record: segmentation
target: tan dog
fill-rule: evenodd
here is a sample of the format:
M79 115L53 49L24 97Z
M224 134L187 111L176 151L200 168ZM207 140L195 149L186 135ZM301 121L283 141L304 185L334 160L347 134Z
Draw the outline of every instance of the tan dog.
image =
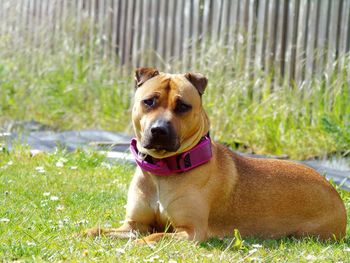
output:
M269 159L256 159L237 155L222 145L212 142L212 160L188 172L166 176L157 176L137 168L129 189L125 224L118 228L106 229L93 228L87 231L87 235L92 236L100 234L117 237L129 237L132 232L137 231L143 234L154 233L136 242L154 242L167 235L190 240L202 241L212 237L232 236L234 229L238 229L243 237L278 238L284 236L293 236L297 237L314 236L324 239L344 238L346 229L346 213L344 205L336 190L319 174L315 170L293 162ZM137 86L132 116L138 148L142 153L158 158L174 155L192 149L209 130L209 121L202 107L201 98L208 80L202 75L197 73L177 74L165 74L151 68L136 69ZM170 233L163 233L168 225Z

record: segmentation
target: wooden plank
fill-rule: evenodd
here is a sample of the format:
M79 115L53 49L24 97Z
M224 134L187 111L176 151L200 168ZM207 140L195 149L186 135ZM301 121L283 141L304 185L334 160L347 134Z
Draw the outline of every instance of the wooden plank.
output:
M89 67L90 71L93 70L94 61L95 47L95 36L94 32L95 26L95 12L96 0L90 0L89 5L90 3L89 13L90 21L89 30L89 50Z
M4 10L3 10L5 15L4 16L5 20L4 21L4 30L3 30L5 38L6 39L11 36L11 5L9 1L7 0L3 0L4 2Z
M174 52L174 35L176 24L179 22L175 20L175 5L176 0L168 0L168 4L167 27L166 32L165 49L166 47L166 57L167 63L165 66L167 71L171 70L171 62Z
M212 2L211 13L212 11L211 30L210 36L211 40L211 45L217 45L218 40L219 36L220 25L221 15L221 9L222 1L220 0L213 0Z
M124 63L126 71L127 72L128 72L130 65L131 58L131 54L133 38L133 15L134 1L128 1L127 16L127 22L125 30L125 34L124 36L126 37L124 49L125 50L124 57Z
M308 33L306 37L307 41L306 42L306 58L305 79L307 86L311 81L314 69L315 53L315 48L317 36L318 8L318 2L316 1L310 1L309 5L308 26Z
M69 30L68 27L68 23L67 23L69 18L67 12L68 14L68 6L67 8L68 3L66 2L69 0L61 0L62 9L61 10L61 16L59 17L60 23L60 30L61 40L64 41L66 40L67 31Z
M49 0L42 0L42 5L43 5L41 13L40 30L40 48L43 52L42 53L45 57L45 53L48 51L48 47L47 43L52 41L52 39L49 32L48 18L49 8Z
M222 8L221 15L222 17L220 23L219 44L220 43L221 45L225 45L227 44L228 34L228 28L230 12L229 6L230 8L230 1L228 0L224 0L222 1L221 10Z
M82 38L81 32L81 28L82 18L81 20L83 10L82 7L82 0L78 0L71 3L70 4L70 15L74 17L73 21L74 25L74 29L73 36L74 39L73 44L74 53L75 57L74 62L74 78L78 77L79 72L78 67L79 60L84 58L83 56L80 58L81 54L81 36Z
M285 34L287 25L288 5L288 0L281 0L283 1L279 1L278 12L277 20L276 37L276 41L275 67L276 71L281 75L285 74L284 73L284 56L286 45L286 41ZM279 82L279 79L276 78L276 81ZM274 84L278 84L280 83L276 83Z
M149 34L150 40L149 38L150 44L150 51L149 49L150 61L151 65L156 66L157 66L154 52L157 48L157 44L156 40L157 38L157 34L158 26L156 21L158 16L158 0L152 0L151 2L151 6L150 25L150 36Z
M56 0L51 0L53 1L49 1L50 5L49 10L49 15L50 33L51 34L50 49L50 50L52 54L55 50L56 34L57 36L56 28L57 10L57 4Z
M191 38L190 33L190 29L191 9L191 1L186 0L188 1L185 1L184 9L183 11L184 15L183 22L184 20L183 33L182 52L181 56L182 60L182 70L186 70L189 66L191 50L190 45Z
M192 51L191 58L191 70L195 68L197 64L198 57L199 51L198 49L199 45L199 30L200 20L199 22L200 16L200 0L193 0L192 17L192 30L191 37L192 37L191 46Z
M34 6L34 10L33 29L33 46L36 51L40 45L39 41L40 37L39 35L40 33L40 17L41 5L41 1L37 0L35 0Z
M296 33L298 25L298 17L299 5L299 1L291 1L289 2L288 13L288 19L286 47L285 60L285 73L284 77L287 81L291 82L294 78L295 60L295 55L296 37Z
M180 0L176 1L176 25L175 36L174 40L175 44L174 54L176 59L180 59L182 51L183 37L183 24L184 26L183 19L184 15L183 12L184 4L184 0Z
M302 0L300 1L299 10L299 20L297 34L296 59L295 57L295 80L298 86L302 84L304 76L305 67L306 51L306 44L307 28L308 8L309 8L308 4L308 0Z
M111 48L112 38L113 34L113 30L114 12L114 3L117 1L112 0L108 0L108 34L107 51L107 56L111 61L113 58L113 51Z
M238 24L238 19L239 15L238 14L240 9L239 5L242 1L230 1L230 15L228 23L228 45L229 47L227 56L231 56L236 58L237 52L236 48L237 46Z
M141 51L144 53L149 49L149 44L148 46L149 40L149 33L150 25L149 27L150 21L150 11L151 1L149 0L144 0L143 3L143 13L142 26L141 45ZM141 66L146 66L148 62L147 60L147 56L144 54L141 54L141 63L140 61Z
M266 18L267 20L266 12L268 5L268 1L266 0L260 0L259 5L257 19L256 24L257 22L256 36L255 55L255 59L254 64L257 69L261 69L262 68L264 64L265 50L265 43L266 35L265 31L266 25Z
M36 8L36 35L35 46L36 50L41 51L37 53L37 58L36 60L40 62L46 57L45 54L44 44L45 40L45 31L46 25L47 24L43 23L45 12L45 8L46 0L42 0L37 3Z
M23 24L24 20L23 18L24 18L26 14L26 7L25 0L21 0L17 2L16 6L17 12L16 19L14 27L15 28L14 33L14 41L17 49L19 50L23 50L25 49L24 38L23 40L23 35L25 31L23 26L25 25ZM2 23L1 18L0 16L0 23ZM1 9L1 5L0 4L0 9ZM1 32L0 30L0 34L1 36ZM0 11L1 14L1 10Z
M103 58L106 59L110 59L110 49L111 33L111 29L112 9L112 5L111 1L113 0L103 0L104 2L104 13L103 11L104 18L104 22L103 43Z
M20 18L23 14L22 13L22 1L20 0L16 0L16 1L13 5L12 3L12 8L13 10L11 16L13 16L13 21L11 21L11 26L12 30L11 35L11 39L13 48L17 50L22 50L20 49L21 45L21 38L19 32ZM0 38L1 36L1 31L0 33ZM1 19L0 22L1 24ZM0 7L1 9L1 5Z
M252 67L254 64L254 58L255 38L254 40L255 33L256 19L255 15L257 10L256 9L257 0L249 0L248 12L248 16L247 18L248 22L247 29L246 46L245 69L245 73L247 78L252 78L253 76L253 72Z
M294 17L294 21L292 39L291 60L291 67L290 72L291 80L294 80L295 78L295 71L297 66L295 62L296 60L296 54L297 38L298 30L297 32L299 20L299 10L300 0L296 1L295 2L295 6L294 13L295 11Z
M315 59L315 71L317 76L322 77L323 73L325 69L325 63L327 43L327 34L329 22L330 1L326 0L320 0L318 1L319 5L319 17L317 30L317 38L315 54L314 53Z
M113 63L116 67L117 59L117 40L118 32L119 26L118 28L119 20L119 10L120 0L114 0L113 3L112 23L112 37L110 45L111 51L111 58L113 61Z
M246 1L242 1L240 5L239 16L238 27L239 25L239 34L243 35L245 31L246 33L247 23L247 4L250 2Z
M105 17L104 13L105 7L105 0L97 0L96 20L96 28L97 26L96 35L96 46L97 52L95 53L96 55L96 59L99 60L103 59L104 57L103 51L104 52L103 48L104 44L103 45L104 39Z
M336 69L335 64L337 48L338 36L338 29L341 25L338 25L338 20L340 13L340 0L332 0L331 3L330 17L329 22L328 39L328 43L326 67L326 73L327 73L329 77L333 72Z
M124 37L126 32L125 31L126 22L127 10L127 0L121 0L120 11L119 29L118 48L118 54L120 70L121 68L125 62L124 59L125 37Z
M200 66L202 66L205 64L206 54L207 44L208 40L210 33L209 35L210 30L209 26L210 16L210 5L211 1L209 0L202 0L204 1L203 6L202 22L201 35L200 54Z
M338 43L339 36L338 35L340 25L338 24L339 20L339 16L341 13L340 6L340 0L333 0L331 3L330 15L329 20L328 41L328 45L326 59L326 69L327 79L326 77L327 84L325 88L326 90L324 98L326 107L328 111L332 110L334 99L334 85L338 86L342 84L337 78L333 79L333 74L337 72L336 58L337 50L336 50Z
M230 28L229 32L228 41L229 43L234 44L236 41L238 25L238 14L240 9L239 6L240 1L233 1L232 3L231 1L230 11L229 28Z
M157 51L156 49L158 65L160 66L161 64L161 68L164 68L166 63L167 57L166 59L165 44L166 33L167 23L167 13L168 1L160 1L159 12L157 23L158 30L156 39L157 43Z
M53 11L53 30L54 34L53 38L52 45L53 48L52 53L56 52L58 48L58 42L60 42L60 32L59 23L59 19L61 16L61 4L59 0L54 0Z
M140 0L135 0L134 15L134 29L132 45L132 67L135 68L140 66L139 63L139 51L141 38L142 22L142 1Z
M0 1L0 34L2 37L5 33L5 28L6 30L5 23L6 19L5 12L5 1Z
M345 65L346 61L346 59L345 55L349 50L348 44L349 34L348 36L350 27L349 28L350 19L349 21L350 15L350 0L344 0L341 12L341 16L340 29L338 46L339 54L339 71L343 69Z
M256 9L257 1L255 0L249 0L251 1L247 1L247 5L246 8L248 11L246 19L248 21L247 24L246 34L244 44L246 47L244 61L245 59L244 74L244 78L247 80L253 80L255 71L251 69L254 67L255 40L256 28L256 17L255 15L257 10ZM251 85L247 85L247 98L252 99L253 99L253 95L257 95L257 93L253 93L254 87Z
M30 0L29 5L29 14L28 33L28 46L31 51L33 50L34 44L34 39L35 21L34 11L35 9L35 0ZM30 69L33 70L35 69L35 60L31 58L30 59Z
M34 0L29 0L28 11L28 24L27 45L31 48L33 44L33 36L32 32L33 28L33 14L34 4ZM5 5L4 11L7 12L6 7ZM30 64L34 63L32 59ZM5 20L5 24L6 26L6 22Z
M276 52L275 53L276 43L276 32L277 28L276 26L278 10L278 1L280 0L270 0L268 4L267 11L266 16L267 14L266 25L266 40L265 57L264 62L265 60L265 72L269 72L274 69L273 68L274 61Z

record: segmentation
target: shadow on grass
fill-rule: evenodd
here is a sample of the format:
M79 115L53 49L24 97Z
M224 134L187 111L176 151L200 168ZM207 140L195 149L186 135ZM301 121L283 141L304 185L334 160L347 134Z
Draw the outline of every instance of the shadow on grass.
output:
M200 244L201 247L209 250L236 251L240 250L245 251L250 250L254 248L260 248L260 247L271 250L278 250L284 247L291 246L298 246L319 244L326 247L331 246L343 245L350 246L350 235L342 240L335 240L323 241L315 237L309 237L300 239L293 237L285 237L277 239L268 239L250 238L246 238L243 240L238 240L235 238L212 238L207 241Z

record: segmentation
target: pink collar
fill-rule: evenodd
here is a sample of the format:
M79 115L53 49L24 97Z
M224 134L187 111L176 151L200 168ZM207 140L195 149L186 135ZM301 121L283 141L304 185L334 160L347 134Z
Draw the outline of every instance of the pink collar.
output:
M200 141L195 147L186 152L181 153L177 155L161 159L156 159L148 155L144 158L140 157L139 152L137 148L137 142L135 138L131 140L130 149L137 163L143 170L159 176L164 176L176 173L180 173L188 171L209 161L212 157L211 144L211 140L209 136L204 136Z

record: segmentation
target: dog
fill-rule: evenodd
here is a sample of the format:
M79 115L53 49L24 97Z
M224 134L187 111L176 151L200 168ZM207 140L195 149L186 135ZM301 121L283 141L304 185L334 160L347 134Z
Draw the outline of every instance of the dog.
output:
M120 228L93 228L86 231L87 236L102 235L121 238L131 238L135 232L149 235L134 242L138 244L153 243L166 236L195 241L204 241L213 237L231 236L236 228L243 237L255 237L265 239L274 239L286 236L302 237L313 236L322 240L341 239L345 236L347 219L345 207L338 193L325 178L309 167L289 161L270 159L260 159L242 156L231 151L226 147L210 139L209 132L210 123L207 115L202 106L202 98L208 81L206 77L198 73L174 74L162 73L153 68L138 68L135 73L136 87L132 112L132 121L136 137L131 148L138 164L135 174L129 187L125 222Z

